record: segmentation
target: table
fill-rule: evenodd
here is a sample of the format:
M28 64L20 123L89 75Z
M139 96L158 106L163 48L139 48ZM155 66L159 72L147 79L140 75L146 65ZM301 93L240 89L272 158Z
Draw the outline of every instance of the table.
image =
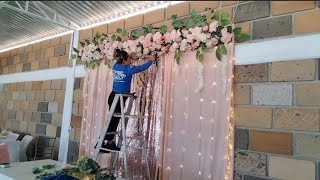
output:
M56 167L52 169L48 170L49 171L53 171L59 169L62 165L64 163L48 159L47 160L29 161L26 162L12 163L9 168L0 168L0 179L3 180L34 180L36 176L36 175L32 173L32 169L35 167L38 167L43 165L52 164L56 164Z
M50 164L54 164L56 165L55 168L46 171L53 171L59 169L60 169L63 164L64 163L53 160L49 159L48 159L46 160L28 161L26 162L12 163L9 168L0 168L0 180L35 180L36 175L32 173L32 169L35 167L38 167L44 165ZM118 180L124 180L126 179L120 178L115 179Z

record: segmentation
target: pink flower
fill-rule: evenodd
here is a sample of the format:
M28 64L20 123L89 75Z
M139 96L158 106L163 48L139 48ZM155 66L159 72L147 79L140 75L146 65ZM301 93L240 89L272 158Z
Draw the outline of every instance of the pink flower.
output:
M168 32L164 34L164 39L165 43L171 43L172 40L170 32Z
M206 43L207 41L207 35L205 33L201 33L199 36L199 41Z
M144 47L144 48L148 48L148 47L152 46L152 41L151 43L152 38L152 34L150 32L149 35L148 33L142 43Z
M115 49L117 48L120 42L118 41L113 41L112 47Z
M162 46L164 47L161 47L161 52L165 53L167 51L167 47L166 46Z
M120 41L117 47L120 49L123 48L123 43L121 42Z
M200 43L201 42L197 41L193 43L192 42L191 46L193 50L198 48L200 44Z
M192 43L194 40L194 35L190 34L188 34L187 37L187 42Z
M211 48L218 43L218 40L215 38L211 38L213 39L209 39L206 44L207 47L210 48Z
M162 45L161 44L153 43L152 48L155 49L161 49Z
M212 21L214 22L210 23L209 32L215 32L217 27L218 27L218 21Z
M209 27L208 26L204 26L203 29L203 31L208 31L209 29Z
M153 41L159 44L163 43L162 42L162 34L160 32L156 32L153 36Z
M175 42L170 46L170 50L169 48L170 52L175 52L176 49L179 48L179 44L176 42Z
M188 44L187 39L183 39L180 44L180 50L185 52L187 50L187 46Z
M141 46L137 47L136 46L135 52L138 53L142 51L142 50Z
M172 40L176 42L181 42L182 38L181 39L181 34L180 30L175 31L177 30L172 30L170 35Z
M196 27L193 29L191 29L191 34L192 34L194 39L197 40L199 40L201 33L202 29L200 27Z
M184 29L182 29L182 36L186 38L189 33L188 30Z
M149 48L144 48L143 51L143 55L147 55L150 51Z
M222 37L221 36L221 41L224 43L229 43L231 40L233 36L233 34L232 34L228 32L227 33L227 28L223 28L221 31Z
M139 43L143 44L145 37L144 36L140 36L137 40Z

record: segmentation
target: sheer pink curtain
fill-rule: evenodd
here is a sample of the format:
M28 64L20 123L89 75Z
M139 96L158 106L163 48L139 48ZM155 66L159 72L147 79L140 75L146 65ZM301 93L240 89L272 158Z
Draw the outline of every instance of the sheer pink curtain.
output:
M180 65L180 69L171 70L174 65L170 64L166 65L165 81L166 87L163 94L163 116L162 137L161 158L159 162L161 171L160 175L160 179L182 180L205 179L209 179L218 180L225 179L226 173L231 174L233 169L226 170L227 163L233 161L233 156L230 157L228 151L228 141L226 138L229 132L230 111L232 106L231 99L232 86L233 54L232 50L233 46L230 45L228 52L229 56L220 61L217 60L213 49L205 55L203 63L205 83L203 89L199 94L193 91L198 87L199 81L198 75L200 62L195 59L195 52L188 52L183 55ZM173 53L166 56L165 62L173 62Z
M82 120L79 155L80 157L85 156L91 157L93 154L95 144L105 123L108 111L108 96L112 89L112 72L106 65L102 64L99 67L93 70L89 70L84 80L83 94L84 100L83 118ZM108 161L109 155L105 154L101 154L98 159L98 163L103 166L108 166Z

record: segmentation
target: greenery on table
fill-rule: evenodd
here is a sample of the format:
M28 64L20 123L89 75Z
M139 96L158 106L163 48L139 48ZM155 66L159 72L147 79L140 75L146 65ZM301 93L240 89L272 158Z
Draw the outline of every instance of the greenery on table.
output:
M89 157L83 157L77 161L76 166L66 169L61 169L50 172L49 170L54 168L56 166L54 165L49 165L51 164L41 166L39 167L34 167L32 171L34 173L32 174L37 174L36 179L40 179L44 177L56 176L61 175L68 175L73 176L74 173L92 174L96 174L95 179L98 180L114 180L116 179L114 175L108 172L104 172L103 173L104 169L101 169L99 165L94 161L93 160L88 158Z

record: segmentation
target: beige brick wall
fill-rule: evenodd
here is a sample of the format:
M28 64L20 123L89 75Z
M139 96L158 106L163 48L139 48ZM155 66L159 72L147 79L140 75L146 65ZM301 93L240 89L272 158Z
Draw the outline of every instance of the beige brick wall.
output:
M0 90L0 128L5 128L10 130L28 133L34 135L43 135L53 137L57 137L57 141L54 154L56 158L59 145L63 108L65 89L65 80L50 80L48 81L24 82L18 83L4 84L1 92Z
M245 180L253 177L283 179L306 179L315 180L318 176L320 157L320 98L319 59L306 59L301 60L250 65L235 66L235 122L236 126L235 137L235 142L236 156L245 155L250 157L253 152L261 156L266 156L267 161L261 162L263 168L266 168L266 173L256 172L252 172L253 165L249 166L244 166L251 161L244 158L235 158L235 172L237 178ZM280 102L287 101L288 97L292 100L289 105L279 105L273 102L280 100ZM292 91L283 90L281 87L292 87ZM278 92L271 91L274 86L279 87ZM258 105L254 103L258 100L263 101ZM280 91L283 96L276 96ZM265 88L259 89L260 85Z
M24 72L42 69L55 68L65 66L68 64L68 60L69 46L71 35L65 35L63 36L30 45L16 49L1 53L0 54L0 74L6 74Z

